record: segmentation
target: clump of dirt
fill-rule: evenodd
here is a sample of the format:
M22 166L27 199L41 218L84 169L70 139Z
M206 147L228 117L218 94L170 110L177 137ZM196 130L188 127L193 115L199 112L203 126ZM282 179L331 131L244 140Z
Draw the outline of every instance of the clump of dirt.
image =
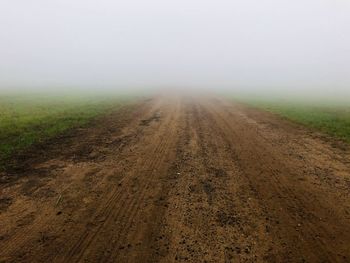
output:
M9 197L1 197L0 200L0 211L5 211L12 203L13 199Z

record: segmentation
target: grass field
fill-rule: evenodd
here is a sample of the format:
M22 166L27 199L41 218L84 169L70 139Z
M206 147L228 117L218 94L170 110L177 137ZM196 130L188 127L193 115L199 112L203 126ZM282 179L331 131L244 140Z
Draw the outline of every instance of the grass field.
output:
M268 99L262 98L263 99L253 98L239 98L238 100L255 107L275 113L296 122L322 131L328 134L342 139L346 141L350 142L350 103L330 101L324 101L320 100L316 101L291 99L289 100Z
M83 125L87 123L92 119L106 112L112 108L114 109L131 99L125 96L120 97L116 95L109 96L97 96L93 94L84 95L68 94L70 95L27 94L6 94L0 96L0 163L11 156L13 153L26 148L33 144L47 139L63 132L71 128Z

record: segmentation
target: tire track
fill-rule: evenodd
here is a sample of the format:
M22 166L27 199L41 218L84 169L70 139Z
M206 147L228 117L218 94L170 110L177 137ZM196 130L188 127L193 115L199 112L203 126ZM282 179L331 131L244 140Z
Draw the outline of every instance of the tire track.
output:
M342 262L343 256L333 252L340 246L334 246L334 227L330 225L326 226L319 218L327 218L329 214L328 210L323 209L325 203L317 205L310 203L310 189L303 189L303 185L296 185L292 178L298 175L298 171L293 170L289 165L289 161L282 161L278 154L278 147L269 148L266 140L259 141L259 133L252 128L250 124L241 120L239 116L239 112L234 112L228 117L227 110L223 110L217 103L207 103L209 112L213 123L216 123L217 128L222 130L223 135L229 143L236 146L235 152L236 159L242 170L248 178L251 185L267 203L265 205L265 210L270 214L275 214L275 217L282 222L282 228L274 224L274 229L278 229L275 234L284 242L288 242L286 248L294 247L298 249L297 255L306 255L307 259L313 261L320 257L328 262L338 261ZM339 223L343 220L341 216L337 214L338 218L337 223ZM248 163L248 155L254 157L254 159ZM333 222L335 214L333 211L332 216L329 222ZM293 259L286 254L285 259ZM324 198L319 196L318 201ZM342 239L349 238L344 235ZM246 130L246 134L241 130ZM341 224L346 225L345 221Z
M212 123L206 110L206 106L200 105L197 100L192 100L186 106L185 116L187 124L187 140L183 141L180 153L177 157L178 168L181 174L171 192L169 203L173 204L165 217L168 227L163 230L166 241L163 245L165 249L169 247L168 253L159 259L160 262L184 261L189 262L235 262L240 260L244 262L254 259L254 253L264 254L267 249L265 245L256 246L249 236L255 236L261 227L255 222L265 223L265 218L260 215L258 207L248 215L251 204L245 204L248 198L252 199L249 203L255 204L248 187L240 184L245 182L241 177L234 162L230 159L229 151L226 147L226 143L217 131L217 127ZM236 255L234 251L248 249L250 254ZM269 238L262 234L258 239L261 243L266 244ZM249 216L255 216L249 220Z
M174 143L175 136L172 136L176 130L170 127L173 123L177 123L176 117L177 111L170 113L166 120L162 121L159 127L157 127L156 134L153 134L151 141L153 141L158 137L156 144L152 144L150 149L147 150L147 155L143 154L144 158L138 166L136 171L134 171L127 177L130 181L134 178L141 178L141 188L137 190L136 194L131 199L129 194L121 189L116 189L116 193L112 195L107 205L103 205L102 216L99 213L96 217L95 221L102 217L106 219L102 225L91 235L89 230L85 233L77 244L68 254L68 257L63 259L63 261L76 262L82 261L90 253L89 248L94 246L102 229L109 229L119 241L113 246L117 247L126 242L126 239L134 220L140 213L140 207L144 202L144 198L155 175L159 167L164 164L164 160L168 151L170 146ZM103 255L98 258L99 261L108 262L113 255L118 256L112 248L110 256ZM116 220L120 223L117 231L110 228ZM148 172L149 177L145 178L145 172Z

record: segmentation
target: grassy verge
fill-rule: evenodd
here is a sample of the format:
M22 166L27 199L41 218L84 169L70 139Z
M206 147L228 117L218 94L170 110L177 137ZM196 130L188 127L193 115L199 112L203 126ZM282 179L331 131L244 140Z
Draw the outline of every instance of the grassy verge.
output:
M313 128L346 141L350 143L350 104L333 102L319 101L288 100L278 100L243 98L239 98L238 100L251 106L269 111L270 112L278 114L293 121Z
M6 95L0 95L0 164L16 152L24 149L33 144L37 143L64 132L69 129L87 124L90 121L98 116L118 107L130 99L129 97L112 95L112 96L80 95L75 94L65 95L25 94L8 94Z

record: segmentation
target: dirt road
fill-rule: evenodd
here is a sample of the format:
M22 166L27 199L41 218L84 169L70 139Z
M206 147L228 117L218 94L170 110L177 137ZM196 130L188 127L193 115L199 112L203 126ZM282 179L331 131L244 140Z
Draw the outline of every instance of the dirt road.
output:
M12 169L1 175L0 216L0 262L350 262L350 152L349 147L274 116L218 98L165 97L160 96L127 106L94 122L91 126L54 139L18 157Z

